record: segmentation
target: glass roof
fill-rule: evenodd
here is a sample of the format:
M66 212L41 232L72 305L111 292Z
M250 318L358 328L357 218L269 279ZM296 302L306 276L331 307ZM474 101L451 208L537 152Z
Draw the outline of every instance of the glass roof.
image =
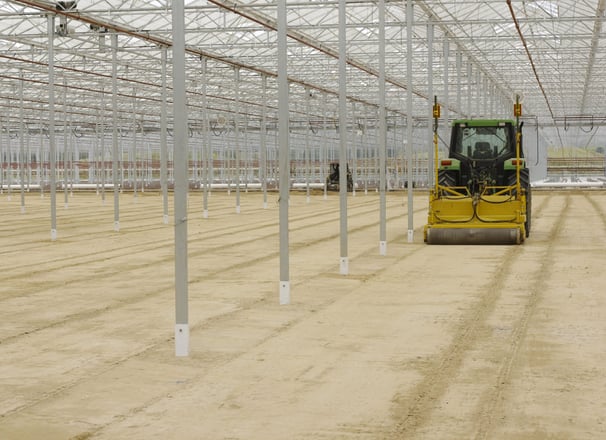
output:
M585 146L588 142L603 143L599 129L606 117L606 55L602 42L605 0L560 1L530 0L495 1L457 0L414 1L413 53L407 53L406 2L386 0L386 103L390 114L406 115L406 92L410 83L414 92L413 117L422 125L429 114L428 82L431 74L434 93L452 118L470 116L481 117L497 111L509 116L513 98L520 95L526 117L540 125L543 134L556 145ZM67 108L74 125L86 128L110 108L113 47L115 37L120 112L130 114L135 101L143 125L152 127L159 123L162 47L168 48L168 62L172 37L171 0L43 1L39 0L13 1L0 0L0 97L4 110L1 118L11 120L20 104L20 77L24 77L24 118L34 121L43 119L48 99L49 16L53 18L56 105ZM263 102L267 106L269 119L277 117L277 61L276 2L263 0L185 0L188 97L192 121L203 117L202 94L207 93L210 119L232 112L236 97L251 121L259 119ZM317 117L337 111L338 75L338 1L328 0L288 0L288 73L294 120L308 112ZM360 115L375 115L378 103L379 37L377 0L349 0L346 7L348 72L347 89L351 109ZM430 27L434 31L431 46L432 66L428 66ZM407 59L410 55L413 63L412 79L407 76Z

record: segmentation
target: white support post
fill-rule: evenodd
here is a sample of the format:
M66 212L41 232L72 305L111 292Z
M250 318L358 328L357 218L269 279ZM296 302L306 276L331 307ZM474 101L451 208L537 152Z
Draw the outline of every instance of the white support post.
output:
M279 301L280 305L288 305L291 301L289 264L289 220L288 215L289 207L290 174L289 159L290 155L289 142L289 110L287 64L287 15L286 0L278 0L277 10L278 79L278 133L279 155L279 204L280 270Z
M185 81L185 41L184 0L174 0L172 13L173 27L173 70L174 152L175 187L174 191L175 239L175 353L177 357L189 356L188 282L187 225L188 160L187 150L188 144L188 126Z
M114 32L112 35L112 116L113 121L112 140L112 181L114 186L113 190L114 198L114 232L120 232L119 213L119 195L118 168L118 108L117 97L118 93L117 88L117 61L118 39L118 35ZM102 164L102 173L105 177L105 162L103 159ZM103 189L104 187L105 178L103 178Z
M413 0L407 0L406 8L407 26L407 75L408 79L407 88L407 148L406 152L407 160L407 173L408 189L407 193L408 223L408 243L412 243L414 239L413 210L413 188L414 184L413 179L413 156L412 151L414 146L413 141L413 101L412 92L413 84L412 77L413 73L412 68L412 56L413 52L412 48L413 28Z
M379 93L379 175L380 213L379 250L379 254L384 257L387 253L386 228L386 149L387 137L386 114L386 99L385 54L386 50L385 37L385 0L379 0Z
M346 50L347 45L346 22L346 0L339 0L339 26L338 37L339 57L338 61L339 69L339 90L338 95L339 107L339 180L340 214L340 275L349 275L348 267L347 204L347 112L347 68L346 59L347 55Z

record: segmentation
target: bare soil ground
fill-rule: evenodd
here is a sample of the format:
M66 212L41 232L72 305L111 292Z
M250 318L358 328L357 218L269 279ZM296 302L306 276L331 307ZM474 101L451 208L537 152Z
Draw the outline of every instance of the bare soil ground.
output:
M415 243L407 243L406 194L388 194L388 255L379 256L379 198L375 192L348 197L349 275L339 275L339 204L337 194L290 197L290 264L292 304L278 305L279 259L277 194L270 194L267 210L259 193L242 194L241 214L236 214L235 194L212 193L207 220L202 215L202 195L190 193L189 234L189 303L191 334L190 357L174 356L174 306L173 227L162 223L162 202L159 194L121 195L120 232L114 232L112 195L104 202L95 194L73 194L66 209L58 196L58 241L50 242L49 195L27 194L25 213L20 213L19 194L0 196L0 439L132 439L271 439L606 439L606 274L606 192L534 192L533 230L525 245L516 246L427 246L421 241L428 195L415 195Z

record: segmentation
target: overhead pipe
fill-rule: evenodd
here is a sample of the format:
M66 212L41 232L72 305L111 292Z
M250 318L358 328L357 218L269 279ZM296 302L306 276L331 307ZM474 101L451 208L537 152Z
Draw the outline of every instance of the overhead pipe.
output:
M553 120L554 114L550 104L546 93L542 83L540 79L535 65L531 54L523 34L520 27L511 3L511 0L507 0L507 4L508 6L513 20L521 41L525 49L527 56L529 60L537 82L546 102L548 108Z

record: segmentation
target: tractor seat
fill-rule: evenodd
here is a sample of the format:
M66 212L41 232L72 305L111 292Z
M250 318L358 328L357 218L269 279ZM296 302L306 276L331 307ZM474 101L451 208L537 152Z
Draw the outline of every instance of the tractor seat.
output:
M475 145L472 157L474 159L491 159L493 156L491 149L490 142L476 142Z

